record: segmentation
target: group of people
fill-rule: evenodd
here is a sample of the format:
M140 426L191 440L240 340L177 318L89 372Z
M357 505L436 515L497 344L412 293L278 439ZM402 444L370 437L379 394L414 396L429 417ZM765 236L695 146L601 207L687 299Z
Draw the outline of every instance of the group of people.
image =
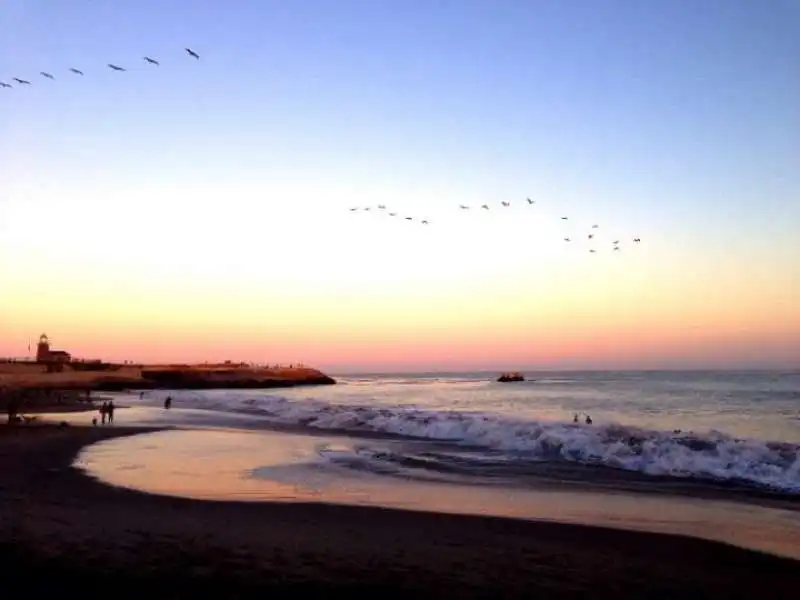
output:
M585 417L585 424L590 425L593 423L593 422L591 418L588 414ZM575 413L573 419L573 423L578 423L579 421L579 417L578 413Z
M110 425L114 420L114 415L115 407L112 399L111 401L103 402L99 410L101 420L101 424L106 424L107 421ZM97 425L97 418L93 418L93 424Z

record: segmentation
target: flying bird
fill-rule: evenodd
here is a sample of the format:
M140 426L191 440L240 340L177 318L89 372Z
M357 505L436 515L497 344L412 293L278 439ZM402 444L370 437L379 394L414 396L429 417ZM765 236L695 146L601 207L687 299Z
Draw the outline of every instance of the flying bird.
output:
M116 71L125 71L127 70L119 66L110 63L109 62L107 66Z
M41 75L45 77L50 79L54 79L54 76L51 74L47 72L40 72Z
M590 249L589 251L590 253L594 253L597 251L594 249Z
M489 206L485 204L481 206L482 209L489 210Z
M568 220L568 217L561 217L561 220Z
M397 213L395 212L391 213L388 213L390 214L388 215L393 217L397 215Z
M620 247L618 246L616 246L612 249L615 251L619 251L620 249Z
M460 205L458 206L462 209L469 209L469 206L464 205Z
M591 226L593 227L591 228L595 229L599 228L599 225L595 224Z
M427 225L428 223L428 221L426 220L422 220L421 223Z
M386 206L384 205L378 205L377 208L382 210L386 209Z
M365 211L369 211L371 207L364 207L363 210Z
M14 77L13 80L20 84L29 85L31 85L31 82L27 80L19 79L21 78Z
M569 242L572 240L568 237L566 237L565 236L564 241Z
M0 87L5 88L11 88L14 87L10 84L4 82L0 82Z
M84 74L81 70L74 68L70 68L69 70L73 73L79 75L84 75Z
M158 66L161 64L156 60L147 56L146 56L142 58L150 64L152 64Z
M588 237L588 239L593 239L594 235L595 234L589 234Z
M529 205L531 205L535 203L535 200L529 199L531 198L526 198L527 201Z
M405 217L405 220L409 220L410 221L414 219L411 217Z
M505 207L511 206L510 205L510 203L506 201L502 201L501 204Z
M360 208L358 207L354 207L349 209L351 212L356 211Z
M188 54L196 59L199 59L199 55L191 49L189 48L185 48L185 50Z
M619 240L617 240L613 242L614 245L618 245L620 243Z
M634 243L640 243L640 238L636 237L637 238L633 238Z

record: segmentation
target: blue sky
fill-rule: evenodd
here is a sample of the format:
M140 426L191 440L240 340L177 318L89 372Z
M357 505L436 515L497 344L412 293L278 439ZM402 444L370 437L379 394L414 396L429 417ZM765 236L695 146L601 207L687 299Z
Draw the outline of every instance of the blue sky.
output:
M637 233L650 243L648 262L637 265L652 278L702 264L704 274L743 269L743 279L765 271L799 286L800 224L800 4L792 1L672 0L668 2L565 0L229 1L69 1L8 0L0 4L0 79L29 78L35 85L0 92L0 262L27 252L44 275L63 268L54 254L41 253L41 236L59 243L58 254L143 263L157 258L136 240L167 254L202 245L205 259L228 252L227 260L257 264L266 257L324 249L323 264L345 268L357 253L356 244L368 247L402 238L356 224L345 208L382 201L442 222L460 218L454 205L535 198L551 219L565 213L584 223L602 222L624 238ZM536 229L519 218L514 228L486 229L472 255L486 254L485 270L514 250L509 270L545 257L518 253L532 232L559 242L562 229ZM420 239L414 267L438 248L466 241L453 231L446 237ZM198 62L182 53L187 45L202 55ZM160 59L160 68L143 63L143 54ZM108 61L130 69L125 74L110 71ZM66 71L73 65L86 73L82 78ZM53 72L55 82L40 77L38 71ZM104 251L81 240L89 235ZM355 246L340 249L343 237Z

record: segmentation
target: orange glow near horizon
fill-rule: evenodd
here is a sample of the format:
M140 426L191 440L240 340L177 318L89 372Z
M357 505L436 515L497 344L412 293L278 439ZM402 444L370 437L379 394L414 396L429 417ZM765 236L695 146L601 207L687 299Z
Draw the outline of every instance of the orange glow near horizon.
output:
M800 363L800 326L794 282L783 273L693 262L690 269L682 269L680 259L669 261L646 253L615 262L617 256L589 257L554 256L548 264L536 263L520 278L519 263L499 267L496 273L473 266L473 272L443 271L440 280L426 272L377 272L372 282L369 267L340 273L320 272L300 263L294 282L255 272L249 282L238 274L207 280L189 272L180 277L139 277L123 272L82 278L65 268L51 274L47 285L18 271L0 300L4 320L0 324L0 354L25 356L28 341L46 331L56 346L81 357L152 362L165 361L245 360L287 363L301 361L328 371L529 368L789 367Z

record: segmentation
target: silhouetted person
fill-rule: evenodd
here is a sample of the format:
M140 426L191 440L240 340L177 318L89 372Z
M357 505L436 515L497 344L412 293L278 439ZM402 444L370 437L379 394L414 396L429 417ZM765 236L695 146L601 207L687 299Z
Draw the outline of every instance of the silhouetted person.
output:
M573 423L578 423L579 419L579 417L577 413L574 414Z
M168 396L165 400L164 404L164 408L168 410L169 409L171 408L172 400L171 396Z
M108 420L109 424L113 423L114 417L114 413L115 407L113 401L109 401L108 406L107 404Z
M101 423L104 424L106 423L107 411L107 402L104 401L99 409L99 411L101 418Z
M593 422L590 416L588 415L587 414L585 421L585 422L587 425L591 425Z

